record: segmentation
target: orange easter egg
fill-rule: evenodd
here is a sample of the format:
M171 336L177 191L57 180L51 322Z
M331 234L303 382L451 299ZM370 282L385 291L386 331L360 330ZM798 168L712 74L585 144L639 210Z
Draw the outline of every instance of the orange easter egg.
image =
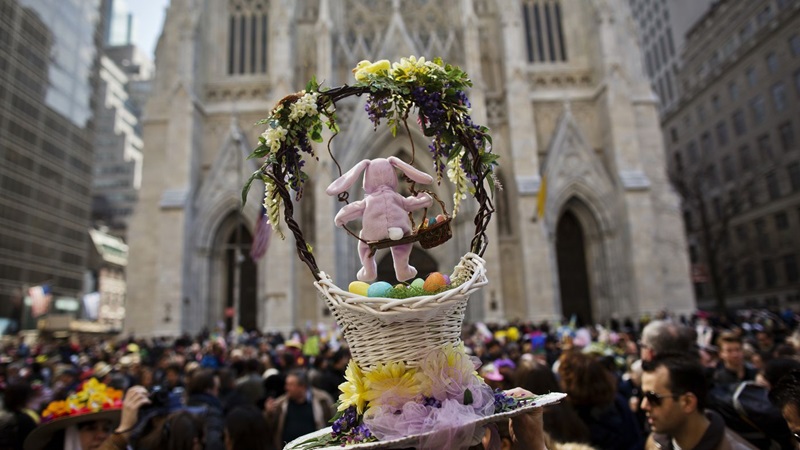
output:
M441 273L433 272L426 279L423 285L423 289L427 292L434 292L446 286L447 284L445 277Z

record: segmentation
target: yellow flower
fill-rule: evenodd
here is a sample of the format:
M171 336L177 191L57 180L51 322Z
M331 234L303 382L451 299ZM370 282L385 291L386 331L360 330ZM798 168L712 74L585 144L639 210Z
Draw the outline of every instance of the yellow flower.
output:
M345 373L346 382L339 385L339 388L342 392L339 397L340 404L337 410L342 411L351 406L356 406L358 415L363 413L367 401L365 397L366 392L364 375L362 371L352 359L349 363Z
M356 81L367 81L369 73L377 75L383 73L387 73L391 67L389 60L381 60L374 63L367 60L361 60L353 70Z
M365 374L367 391L364 395L370 406L390 406L396 409L401 409L406 402L415 400L422 393L416 369L407 369L403 361L386 364L379 364L373 369Z

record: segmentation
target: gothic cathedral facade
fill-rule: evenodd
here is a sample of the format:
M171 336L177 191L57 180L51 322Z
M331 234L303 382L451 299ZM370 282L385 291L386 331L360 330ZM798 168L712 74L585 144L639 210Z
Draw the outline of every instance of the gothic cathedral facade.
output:
M260 213L261 189L253 188L243 210L240 198L242 183L258 166L246 158L263 130L256 125L284 95L301 90L312 76L330 88L352 82L351 70L360 60L397 59L409 55L439 57L468 71L474 83L470 96L474 121L492 129L493 151L501 156L497 176L504 189L497 192L486 257L490 284L471 299L466 320L500 321L516 319L536 321L575 317L586 323L637 317L666 309L680 314L695 308L679 200L666 179L663 143L655 96L644 74L627 0L180 0L172 0L156 52L157 76L144 118L144 172L140 199L130 225L126 330L141 335L173 334L233 326L286 331L332 320L312 285L313 277L297 257L291 235L284 241L273 237L266 255L255 262L248 254ZM324 191L338 173L320 144L320 159L295 213L320 267L342 287L354 280L359 264L354 240L332 224L339 204ZM431 169L425 136L413 129L410 137L394 138L388 130L375 131L363 111L365 99L349 99L336 108L342 131L331 147L343 169L363 159L393 155L407 156L416 148L417 167ZM474 229L468 209L460 213L451 242L431 250L414 249L411 262L422 272L449 272L467 250ZM391 277L391 258L379 253L379 270ZM546 178L544 214L537 213L537 196ZM445 183L435 188L443 199L453 197Z

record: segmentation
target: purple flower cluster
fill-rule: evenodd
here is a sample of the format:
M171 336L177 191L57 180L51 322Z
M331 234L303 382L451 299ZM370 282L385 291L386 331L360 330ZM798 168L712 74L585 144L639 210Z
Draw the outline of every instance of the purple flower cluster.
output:
M429 92L423 87L416 87L411 92L413 100L419 109L419 117L424 129L433 129L436 133L446 126L445 121L447 117L445 109L442 106L442 93L437 91L433 92Z
M389 111L389 96L381 96L377 97L373 95L370 95L366 103L364 108L368 115L375 129L377 129L381 119L386 117Z
M494 393L494 397L495 413L499 413L509 411L515 409L518 405L517 400L509 396L503 391L498 389Z
M355 406L351 406L344 411L341 416L334 421L332 425L332 437L343 444L350 444L374 440L374 437L368 427L364 423L358 424L358 418Z
M423 405L427 407L440 408L442 407L442 402L433 397L425 397L423 403Z

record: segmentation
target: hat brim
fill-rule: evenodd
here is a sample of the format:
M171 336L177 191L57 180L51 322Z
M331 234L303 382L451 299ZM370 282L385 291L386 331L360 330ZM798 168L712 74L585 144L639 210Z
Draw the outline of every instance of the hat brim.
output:
M555 392L538 396L533 403L511 411L494 414L462 424L461 427L472 426L479 427L493 422L497 422L530 412L535 409L551 404L557 403L568 395L564 393ZM357 449L361 450L374 449L399 449L413 447L422 439L437 432L433 431L407 436L399 439L384 441L378 441L346 445L345 449ZM312 439L321 437L332 432L332 428L328 427L300 437L286 444L283 450L301 450L305 448L301 445ZM342 450L341 444L324 447L315 447L314 450Z
M55 433L70 426L86 422L109 420L116 426L121 418L121 409L111 409L91 413L75 415L61 418L41 424L30 433L24 442L23 450L41 450L49 443Z

